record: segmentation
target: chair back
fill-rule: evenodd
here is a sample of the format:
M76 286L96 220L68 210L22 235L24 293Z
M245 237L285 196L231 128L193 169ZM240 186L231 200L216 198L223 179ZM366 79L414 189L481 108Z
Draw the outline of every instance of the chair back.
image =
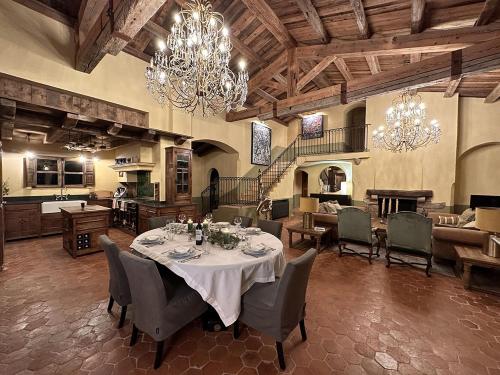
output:
M154 261L138 257L127 252L121 252L120 257L128 278L134 307L133 323L142 331L147 332L151 337L156 337L163 327L161 327L163 315L168 303L165 287Z
M337 211L338 219L338 237L342 240L351 240L371 244L372 242L372 237L371 218L370 213L355 207L347 207Z
M242 219L241 226L243 228L248 228L252 226L253 219L251 217L243 216L235 216L233 219L232 223L234 224L234 221L236 217L240 217Z
M100 247L104 250L108 263L109 273L109 293L120 306L126 306L131 303L131 295L128 280L123 266L120 260L119 255L121 251L113 241L109 239L109 237L105 235L101 235L99 238Z
M172 223L176 221L176 217L174 216L161 216L157 217L152 217L148 219L149 230L157 229L158 228L165 227L167 224Z
M269 220L258 220L258 222L257 226L263 231L267 233L269 233L273 235L279 239L281 239L281 235L282 231L283 223L281 222Z
M402 249L422 251L429 254L431 253L432 233L432 219L424 217L423 215L413 212L405 212L403 211L388 215L387 240L387 246Z
M279 279L279 283L275 307L277 312L281 318L281 329L285 336L296 326L303 317L306 292L309 278L312 266L317 254L316 249L309 249L305 254L288 262L282 277Z

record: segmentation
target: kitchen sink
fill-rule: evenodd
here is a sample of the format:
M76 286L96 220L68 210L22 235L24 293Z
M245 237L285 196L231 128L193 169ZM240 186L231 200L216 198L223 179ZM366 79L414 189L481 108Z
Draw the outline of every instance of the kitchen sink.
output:
M78 206L82 203L86 204L87 202L83 200L70 200L66 201L58 201L42 202L41 207L42 214L53 213L55 213L60 212L60 208L67 207L73 207Z

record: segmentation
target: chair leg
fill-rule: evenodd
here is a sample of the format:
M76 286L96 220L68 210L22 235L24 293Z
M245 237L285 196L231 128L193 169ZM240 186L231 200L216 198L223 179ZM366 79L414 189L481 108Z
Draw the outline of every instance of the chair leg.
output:
M306 341L307 339L307 333L306 331L304 319L302 319L299 323L301 335L302 337L302 341Z
M121 313L118 328L122 328L124 324L126 316L127 310L127 306L122 306L121 311Z
M432 255L428 257L427 258L427 265L426 270L426 274L429 278L431 276L430 271L432 267Z
M380 240L377 245L377 249L376 254L377 258L380 257L380 249L381 245L380 244Z
M283 346L281 342L276 342L276 348L279 362L281 370L285 370L286 368L285 358L284 357Z
M339 242L338 244L339 252L339 257L342 257L342 243Z
M107 310L109 314L110 313L111 313L112 308L114 303L114 298L111 296L110 296Z
M138 332L139 332L137 327L133 323L132 336L131 334L130 346L134 346L136 344L138 336Z
M162 341L157 342L157 346L154 364L154 369L158 369L161 366L163 358L163 354L164 340Z
M391 263L390 258L390 250L388 249L386 249L386 267L389 268Z
M240 332L239 321L235 321L233 325L233 335L234 339L238 339L240 336Z
M372 264L373 247L374 246L371 246L369 247L369 251L368 258L369 264Z

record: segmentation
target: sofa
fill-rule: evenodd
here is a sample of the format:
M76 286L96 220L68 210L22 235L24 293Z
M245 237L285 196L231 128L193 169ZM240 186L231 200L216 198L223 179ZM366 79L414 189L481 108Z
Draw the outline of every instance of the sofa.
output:
M433 255L436 260L449 260L454 261L458 259L455 251L454 246L461 245L475 247L480 251L488 247L489 237L489 233L472 228L468 228L447 226L439 226L439 216L443 216L454 217L458 219L459 215L455 214L442 213L438 212L432 212L427 215L433 220L432 243Z
M312 213L313 219L313 226L319 226L328 228L332 228L331 236L333 241L337 241L338 237L338 218L337 214L329 213L317 213Z

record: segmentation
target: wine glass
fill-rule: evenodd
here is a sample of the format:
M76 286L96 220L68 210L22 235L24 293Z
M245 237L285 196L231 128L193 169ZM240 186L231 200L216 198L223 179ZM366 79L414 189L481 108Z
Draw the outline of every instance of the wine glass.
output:
M184 223L186 219L186 215L181 213L182 214L179 214L178 218L180 222L180 223Z
M212 212L211 214L210 212L205 215L205 219L209 222L209 224L212 222L213 218Z
M243 219L239 216L236 216L234 219L234 223L237 227L237 231L239 232L241 228L242 220Z

